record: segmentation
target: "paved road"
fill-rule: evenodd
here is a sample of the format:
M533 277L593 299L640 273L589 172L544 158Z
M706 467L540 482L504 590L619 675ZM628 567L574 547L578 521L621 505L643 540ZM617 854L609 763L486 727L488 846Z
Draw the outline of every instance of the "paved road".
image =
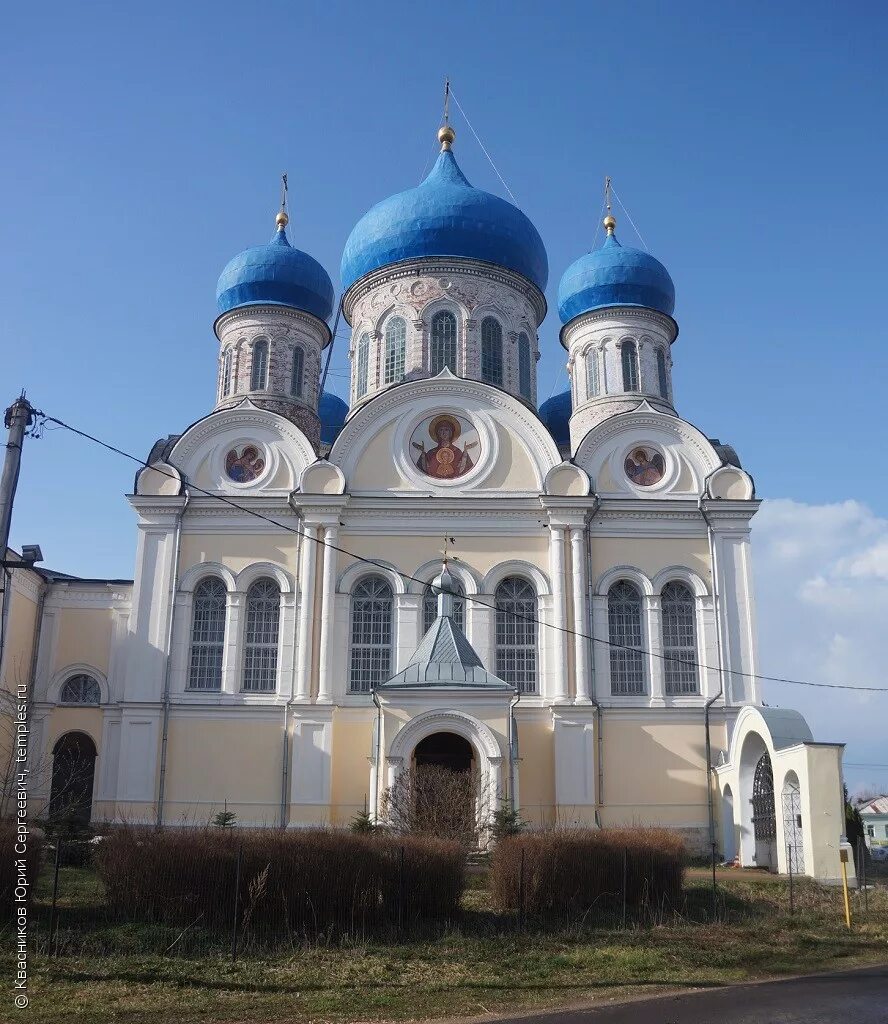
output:
M888 1024L888 965L854 971L817 975L804 978L730 987L716 990L681 994L593 1009L566 1011L514 1019L532 1024Z

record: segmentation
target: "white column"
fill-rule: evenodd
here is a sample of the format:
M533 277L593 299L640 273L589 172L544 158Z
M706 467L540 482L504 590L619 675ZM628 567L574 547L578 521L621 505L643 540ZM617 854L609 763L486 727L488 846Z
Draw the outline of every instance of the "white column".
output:
M337 551L332 547L338 544L338 526L330 525L325 528L324 537L321 614L319 665L319 683L317 700L320 704L330 702L332 695L333 642L334 632Z
M309 702L311 693L311 671L315 577L318 547L317 541L318 529L315 525L305 525L303 529L302 556L299 581L300 596L298 647L298 661L295 700L302 702Z
M598 701L606 700L610 695L610 647L605 643L595 643L593 647L595 696ZM592 635L604 639L609 639L608 605L607 596L595 594L592 598Z
M664 684L665 670L665 664L662 658L661 600L659 596L652 596L644 599L648 653L647 658L648 677L650 685L650 705L660 707L665 706Z
M563 701L567 698L566 671L567 652L566 635L563 631L566 624L564 573L564 529L559 526L550 526L550 573L552 582L553 602L553 623L555 627L553 639L554 661L552 675L552 698L557 701Z
M589 700L590 692L589 665L589 642L582 634L590 633L586 597L586 562L584 546L584 529L574 526L570 530L572 565L573 600L576 688L576 702L585 702Z
M241 688L240 670L242 647L241 638L242 634L241 621L245 598L245 594L238 592L229 592L227 596L225 646L223 653L222 678L222 691L231 694L238 692Z

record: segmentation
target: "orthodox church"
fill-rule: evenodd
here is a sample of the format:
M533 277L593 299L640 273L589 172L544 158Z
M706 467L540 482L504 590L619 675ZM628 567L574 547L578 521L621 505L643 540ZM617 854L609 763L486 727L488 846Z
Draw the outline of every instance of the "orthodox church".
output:
M548 255L537 229L515 205L472 186L456 163L453 128L443 126L437 162L422 184L379 202L360 219L344 245L341 308L326 269L292 244L283 207L270 241L234 256L217 282L217 404L207 415L155 444L129 495L137 536L134 581L80 579L36 569L16 572L4 674L30 681L32 756L56 766L64 753L90 767L76 799L92 820L202 825L225 806L243 824L272 827L346 824L364 809L381 817L384 793L410 766L432 763L475 770L486 806L510 803L531 826L657 824L680 830L693 848L743 862L836 878L843 830L840 744L816 743L799 713L763 707L758 683L749 527L760 503L735 451L680 417L671 374L678 330L673 280L653 255L621 244L609 214L604 243L563 270L557 304L570 390L537 405L538 332L547 312ZM350 402L320 390L335 309L350 326ZM49 769L35 781L32 799L58 800L59 772Z

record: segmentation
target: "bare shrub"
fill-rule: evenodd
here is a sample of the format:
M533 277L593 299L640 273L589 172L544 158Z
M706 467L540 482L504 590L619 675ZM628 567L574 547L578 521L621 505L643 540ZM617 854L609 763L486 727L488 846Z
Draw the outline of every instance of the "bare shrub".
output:
M435 764L403 770L394 784L384 792L382 805L383 815L388 827L401 834L436 836L458 843L465 849L476 848L489 824L486 777L476 771L456 772Z
M179 925L200 921L200 928L230 928L233 920L239 850L241 859L241 881L237 912L241 926L258 936L361 936L420 919L448 919L456 915L464 884L464 854L458 845L429 837L366 835L317 828L290 832L212 828L155 830L123 826L106 837L95 858L111 912L120 918Z
M535 915L564 914L578 918L620 910L624 905L635 913L646 908L677 908L680 904L686 854L684 842L676 833L660 828L609 828L605 829L556 829L507 837L497 844L493 854L490 883L494 904L500 910L520 909Z

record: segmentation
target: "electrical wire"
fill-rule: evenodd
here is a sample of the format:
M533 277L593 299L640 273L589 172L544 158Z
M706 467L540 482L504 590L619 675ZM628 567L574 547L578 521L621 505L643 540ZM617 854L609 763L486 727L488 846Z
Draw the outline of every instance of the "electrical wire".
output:
M469 120L451 87L450 86L449 91L462 115L475 138L491 165L499 179L511 198L515 206L519 206L518 201L499 171L486 148Z
M424 587L433 585L427 581L383 562L357 554L341 546L311 535L300 529L278 521L259 511L240 504L227 497L189 482L185 485L190 489L285 531L312 541L319 546L328 548L355 560L386 572L393 571L404 580L419 583ZM465 594L464 599L494 611L504 612L515 618L558 631L568 636L577 637L608 647L637 652L665 661L685 666L691 665L706 672L716 672L720 670L706 664L681 657L674 657L642 648L616 642L542 620L537 617L503 609L474 595ZM888 693L888 687L873 687L850 684L825 683L752 673L734 669L724 669L727 675L770 682L826 689L875 693ZM52 423L131 461L182 484L181 478L156 466L152 466L144 460L114 445L56 418L35 410L35 414L46 423Z

